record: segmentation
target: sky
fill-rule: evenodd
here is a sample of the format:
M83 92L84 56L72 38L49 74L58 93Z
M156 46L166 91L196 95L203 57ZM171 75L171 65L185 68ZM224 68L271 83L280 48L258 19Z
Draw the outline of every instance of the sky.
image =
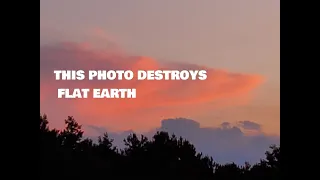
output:
M254 159L261 155L269 144L279 142L280 128L280 0L261 1L253 0L174 0L163 0L159 1L141 0L130 1L126 0L41 0L40 5L40 71L41 75L40 112L48 115L51 127L61 128L66 117L71 114L83 125L88 136L96 136L103 130L114 133L116 138L121 139L123 134L133 131L148 134L160 128L169 128L172 132L180 131L181 127L189 130L179 133L192 139L203 152L219 154L221 161L245 158ZM204 81L156 81L145 81L141 82L131 81L55 81L53 71L57 69L112 69L112 68L136 70L165 68L172 69L196 69L203 68L208 71L208 79ZM97 88L124 87L137 89L137 99L131 100L107 99L57 99L57 88L78 88ZM219 144L222 150L203 144L204 134L210 137L212 144ZM199 127L190 126L187 122L198 123Z

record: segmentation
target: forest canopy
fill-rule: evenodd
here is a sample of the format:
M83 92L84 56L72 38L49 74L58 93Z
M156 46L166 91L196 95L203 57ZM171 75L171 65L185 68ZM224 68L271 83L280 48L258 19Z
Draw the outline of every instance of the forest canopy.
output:
M62 130L53 129L49 128L49 122L46 115L40 115L40 173L41 179L48 179L48 177L69 177L73 179L80 178L90 179L99 178L118 178L122 177L131 178L146 178L150 179L159 177L163 178L174 177L185 179L257 179L261 180L268 179L280 179L280 146L270 145L270 149L265 154L265 158L254 164L244 163L246 164L241 166L234 163L222 164L216 163L212 157L206 156L196 150L196 148L186 139L172 135L162 131L158 132L150 139L142 135L138 137L134 132L124 139L125 149L119 149L113 145L113 139L109 138L107 131L99 138L96 144L90 139L83 137L83 131L80 124L70 115L65 121L65 128Z

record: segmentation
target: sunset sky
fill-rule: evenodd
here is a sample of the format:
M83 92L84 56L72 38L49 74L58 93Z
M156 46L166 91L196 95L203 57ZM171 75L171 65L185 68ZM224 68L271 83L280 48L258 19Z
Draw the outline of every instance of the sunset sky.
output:
M200 124L199 128L203 131L207 128L223 130L234 127L239 128L242 136L249 138L258 137L254 140L242 139L253 149L261 143L278 142L280 131L280 0L261 1L253 0L163 0L159 1L141 0L42 0L40 8L40 46L41 78L40 111L48 115L51 127L63 128L63 120L69 115L73 115L87 130L88 136L95 136L99 127L119 134L127 130L148 133L163 127L160 120L179 117L190 119ZM134 70L163 68L176 69L199 69L204 68L208 70L208 79L204 81L145 81L141 82L133 81L106 82L100 81L55 81L53 71L57 69L107 69L133 69ZM137 88L137 99L130 100L108 99L57 99L57 88L104 88L117 87ZM224 152L244 145L225 146ZM260 141L261 137L269 140Z

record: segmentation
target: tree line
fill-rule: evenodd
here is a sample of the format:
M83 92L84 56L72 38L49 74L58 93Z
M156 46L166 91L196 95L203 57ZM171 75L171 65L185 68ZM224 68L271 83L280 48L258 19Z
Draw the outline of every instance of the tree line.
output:
M113 145L113 141L106 132L99 138L96 144L91 139L83 138L83 131L81 127L73 117L69 116L65 121L65 128L62 130L50 129L48 120L46 115L40 115L40 179L62 178L83 179L96 179L135 178L144 179L167 178L192 179L199 180L203 179L230 180L237 180L254 179L261 180L280 179L280 146L274 145L270 146L270 150L265 152L265 158L254 164L246 163L240 166L234 163L222 164L214 162L213 158L197 152L195 147L186 139L174 135L170 135L166 132L157 132L151 140L142 135L139 137L133 133L124 139L125 149L119 149Z

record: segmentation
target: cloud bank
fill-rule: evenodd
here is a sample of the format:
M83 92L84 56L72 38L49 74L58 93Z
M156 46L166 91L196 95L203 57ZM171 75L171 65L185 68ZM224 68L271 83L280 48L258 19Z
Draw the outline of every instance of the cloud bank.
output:
M178 136L181 136L187 139L194 144L198 151L213 157L215 161L222 163L233 162L240 164L242 164L246 161L253 163L258 162L260 158L265 158L264 154L270 145L280 143L279 137L273 136L267 136L262 133L258 127L260 125L254 122L248 121L241 121L233 125L231 123L227 122L222 123L219 127L207 127L209 128L200 127L199 123L193 120L182 118L175 119L167 119L162 121L160 127L154 130L144 133L148 138L152 138L152 137L156 131L166 131L172 134L173 133ZM127 136L134 131L125 131L117 133L111 132L104 128L90 125L84 127L86 132L97 133L96 136L91 136L92 139L97 140L98 135L102 135L105 131L109 133L110 138L114 139L114 145L120 148L124 147L123 139L127 137ZM256 134L252 136L245 135L244 131L248 126L256 131ZM247 124L244 127L243 124Z
M118 130L132 129L139 130L146 130L159 125L161 119L184 116L191 117L197 114L202 113L210 112L212 109L243 104L247 104L251 97L249 93L263 82L263 78L259 75L253 75L229 72L224 70L191 64L158 61L152 58L143 56L133 56L126 54L112 43L105 49L96 49L89 43L65 42L40 46L40 70L41 76L40 83L40 89L41 111L47 114L55 119L72 115L79 117L79 121L84 124L91 124L97 126L106 126ZM135 80L109 81L88 80L78 81L55 81L53 70L79 70L130 70L134 71L139 70L172 69L183 70L194 69L192 70L203 69L207 70L208 79L204 81L139 81ZM131 88L137 88L137 99L57 99L57 89L60 88ZM57 113L64 115L59 117Z

